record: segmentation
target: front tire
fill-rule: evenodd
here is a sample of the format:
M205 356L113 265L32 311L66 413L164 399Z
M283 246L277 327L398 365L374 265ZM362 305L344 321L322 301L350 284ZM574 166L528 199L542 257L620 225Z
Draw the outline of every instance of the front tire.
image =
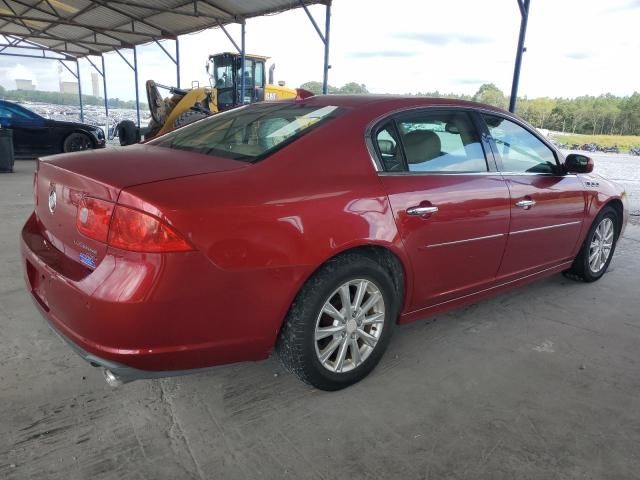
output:
M592 282L601 278L607 270L612 259L617 242L620 229L618 216L615 210L611 207L605 207L596 217L579 252L570 269L565 272L568 277L572 277L587 282Z
M94 148L94 144L89 136L83 133L75 132L68 135L65 139L63 145L63 149L64 153L74 152L81 151L89 150Z
M386 350L398 313L399 299L395 297L394 284L388 272L372 258L360 253L348 253L330 260L309 279L296 298L288 314L276 348L285 367L305 382L322 390L332 391L341 389L360 381L372 371Z
M130 120L123 120L116 126L120 145L123 146L127 146L132 145L140 141L140 135L139 130L134 122Z

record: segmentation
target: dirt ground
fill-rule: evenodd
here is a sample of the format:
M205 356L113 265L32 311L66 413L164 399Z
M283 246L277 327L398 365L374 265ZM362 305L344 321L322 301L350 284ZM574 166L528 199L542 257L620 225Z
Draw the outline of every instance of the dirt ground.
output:
M397 328L389 349L376 370L363 382L337 393L317 392L283 371L276 359L221 367L196 375L160 380L136 382L114 389L107 386L98 370L83 361L47 327L24 288L18 245L19 230L31 210L33 162L17 162L15 174L0 177L0 479L126 479L511 479L640 479L640 345L640 226L630 225L619 244L610 270L601 281L591 284L576 283L560 275L431 320Z

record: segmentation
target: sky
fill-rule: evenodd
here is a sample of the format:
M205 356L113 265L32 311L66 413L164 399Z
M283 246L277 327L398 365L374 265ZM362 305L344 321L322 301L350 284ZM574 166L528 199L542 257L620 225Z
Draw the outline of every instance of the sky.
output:
M434 91L473 94L482 83L494 83L506 93L510 92L520 19L516 0L453 0L441 1L417 0L334 0L332 11L330 84L339 86L352 81L365 84L370 92L403 94ZM607 93L629 95L640 89L640 36L637 32L640 15L640 0L531 0L530 15L518 95L533 98L542 96L569 97ZM246 52L272 57L267 64L276 63L275 78L294 88L309 80L322 81L323 45L302 9L246 21ZM192 81L208 84L205 63L209 54L232 50L233 46L218 28L180 37L182 87L190 86ZM58 90L59 79L70 81L74 79L54 61L0 56L0 85L14 90L16 78L32 79L40 90ZM162 84L176 84L175 67L158 46L152 43L138 48L140 96L145 100L144 83L149 77ZM116 53L106 54L108 97L129 100L135 96L133 73ZM83 92L91 93L91 67L86 60L80 60ZM324 21L324 6L314 6L309 9L322 26ZM229 31L239 42L240 26L230 24ZM163 43L169 51L174 52L174 42L169 40Z

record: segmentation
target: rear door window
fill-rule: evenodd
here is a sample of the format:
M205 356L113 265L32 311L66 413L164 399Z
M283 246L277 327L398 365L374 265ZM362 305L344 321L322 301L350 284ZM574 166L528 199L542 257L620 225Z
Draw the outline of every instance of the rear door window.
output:
M461 111L426 111L401 115L394 120L395 127L389 124L378 131L376 141L381 161L386 171L395 171L400 163L398 144L402 149L404 164L400 169L411 172L450 173L471 173L488 171L487 163L479 135L468 113ZM394 143L397 135L398 145Z
M377 150L385 171L404 171L404 166L401 148L399 144L397 133L393 122L389 122L377 130L375 141Z

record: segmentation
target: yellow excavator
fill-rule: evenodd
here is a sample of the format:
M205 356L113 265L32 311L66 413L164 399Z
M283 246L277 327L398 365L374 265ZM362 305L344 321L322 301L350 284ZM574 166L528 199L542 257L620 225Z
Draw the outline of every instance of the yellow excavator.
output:
M244 96L242 88L242 62L240 54L225 52L209 56L206 67L211 83L210 87L195 87L191 89L182 89L158 84L151 79L146 82L147 99L151 115L151 119L148 127L139 129L131 120L124 120L117 125L116 129L121 145L128 145L139 142L142 137L147 140L219 112L231 109L241 105L261 101L273 101L297 98L306 98L314 94L306 90L287 88L283 82L274 85L273 78L274 64L269 70L267 83L265 67L267 57L255 55L245 55L244 82ZM160 92L161 88L169 91L170 96L163 98Z

